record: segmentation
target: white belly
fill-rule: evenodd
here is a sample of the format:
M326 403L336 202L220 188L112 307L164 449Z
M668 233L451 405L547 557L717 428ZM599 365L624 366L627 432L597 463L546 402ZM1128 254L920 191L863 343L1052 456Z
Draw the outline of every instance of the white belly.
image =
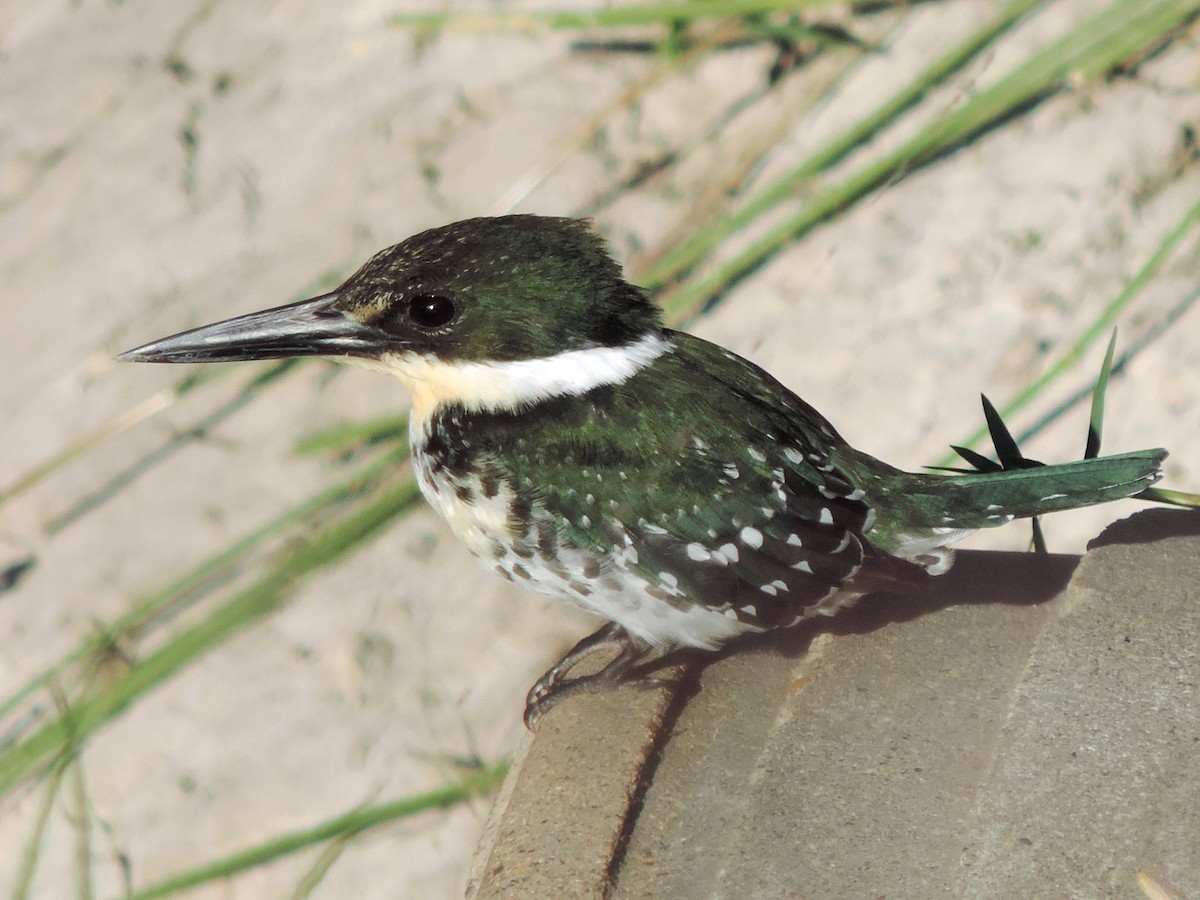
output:
M603 558L571 546L560 545L553 559L548 559L536 551L536 535L514 535L509 526L513 492L503 483L492 497L485 496L478 478L459 479L436 469L418 449L412 458L423 495L470 551L510 581L617 622L631 633L655 645L714 648L735 635L754 629L733 617L687 601L681 595L668 599L653 595L645 578L632 567L638 556L630 546L617 546ZM518 543L525 548L523 553L515 552ZM543 510L537 516L553 515Z

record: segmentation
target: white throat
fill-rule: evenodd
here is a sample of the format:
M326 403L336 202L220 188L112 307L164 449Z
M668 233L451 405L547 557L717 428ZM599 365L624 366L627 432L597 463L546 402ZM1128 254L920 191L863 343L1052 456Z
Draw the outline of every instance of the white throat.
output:
M402 381L413 396L412 425L415 436L438 407L458 403L469 411L510 411L555 397L581 394L598 387L623 383L640 370L673 348L666 336L655 333L621 347L597 347L568 351L542 358L508 361L445 361L431 354L390 353L377 360L354 360L361 364L390 373Z

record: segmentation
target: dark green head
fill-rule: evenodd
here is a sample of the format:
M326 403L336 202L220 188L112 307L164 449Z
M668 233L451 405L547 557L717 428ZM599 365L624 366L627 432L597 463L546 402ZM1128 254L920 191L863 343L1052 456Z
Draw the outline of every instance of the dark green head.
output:
M572 350L629 344L659 329L660 312L640 290L627 283L599 237L581 220L523 215L471 219L423 232L377 254L331 294L198 328L123 353L121 359L162 362L202 362L318 355L379 358L389 354L428 354L444 361L507 361L545 357Z

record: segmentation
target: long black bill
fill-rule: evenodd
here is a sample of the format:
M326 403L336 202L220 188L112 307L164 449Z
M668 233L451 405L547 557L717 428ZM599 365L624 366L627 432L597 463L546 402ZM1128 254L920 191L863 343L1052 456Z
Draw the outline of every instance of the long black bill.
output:
M386 347L387 337L383 332L363 324L334 307L339 294L331 293L316 298L224 320L157 340L117 355L120 361L179 363L259 360L306 356L376 356Z

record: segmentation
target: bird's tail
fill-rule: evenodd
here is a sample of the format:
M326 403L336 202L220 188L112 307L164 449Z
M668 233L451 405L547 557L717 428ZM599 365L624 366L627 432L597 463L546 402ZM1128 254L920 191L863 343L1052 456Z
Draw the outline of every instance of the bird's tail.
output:
M937 491L941 496L939 527L973 529L999 525L1014 519L1094 505L1135 495L1162 478L1161 465L1168 452L1162 449L1152 449L1055 465L954 476L943 480Z

